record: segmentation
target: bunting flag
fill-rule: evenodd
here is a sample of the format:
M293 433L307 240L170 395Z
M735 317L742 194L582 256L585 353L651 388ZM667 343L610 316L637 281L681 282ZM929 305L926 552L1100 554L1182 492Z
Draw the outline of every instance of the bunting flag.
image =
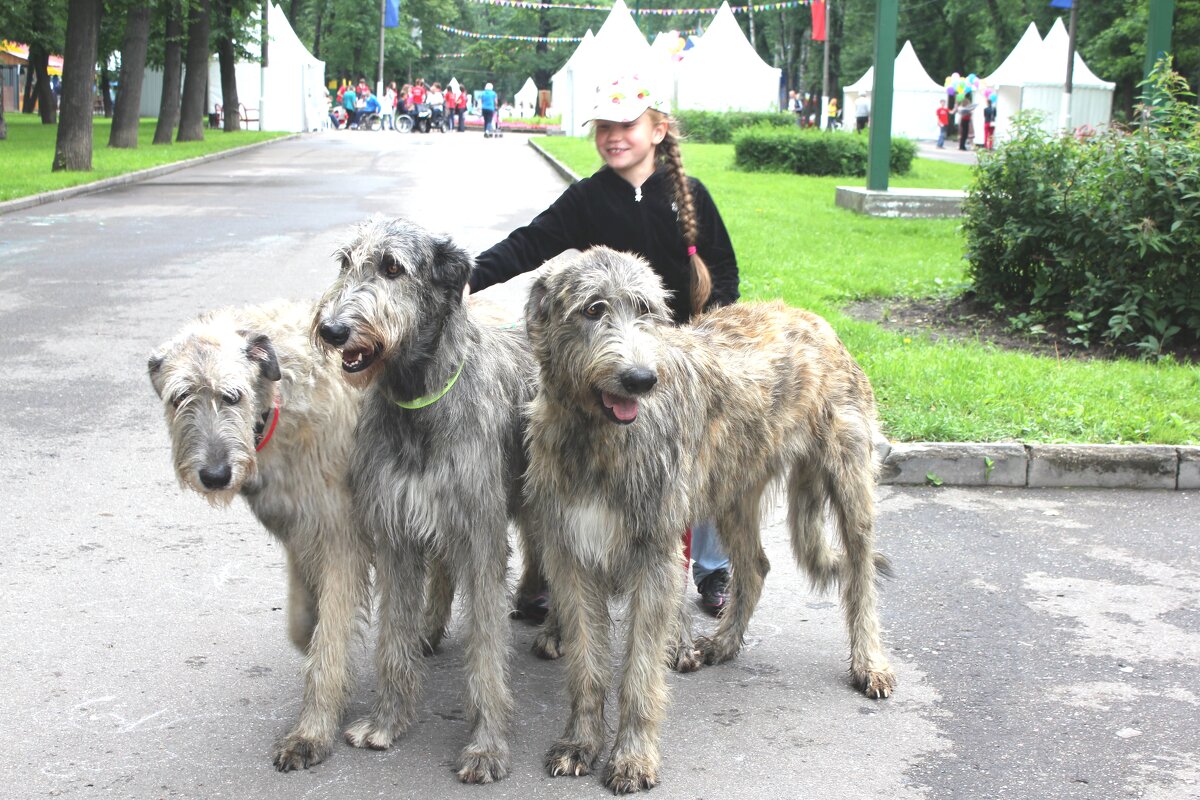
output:
M532 0L470 0L477 3L514 8L537 10L553 9L610 12L613 7L588 4L542 3ZM701 14L712 15L718 11L720 7L708 7L704 8L632 8L628 9L631 14L638 15L676 16ZM799 7L819 2L823 5L824 0L786 0L782 2L729 7L733 13L738 14L750 11L759 12Z
M383 27L388 28L392 28L399 27L399 0L386 0L385 13Z
M812 16L812 40L826 42L826 9L825 0L812 0L812 6L811 10Z
M436 28L445 32L469 38L492 40L504 40L537 43L580 43L584 37L545 37L493 34L488 34L466 31L442 24L435 24Z

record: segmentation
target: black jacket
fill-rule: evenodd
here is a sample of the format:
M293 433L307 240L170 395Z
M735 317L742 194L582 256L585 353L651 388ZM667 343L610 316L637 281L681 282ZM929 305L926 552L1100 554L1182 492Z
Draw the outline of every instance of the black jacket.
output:
M661 167L643 183L640 193L617 173L605 166L592 176L570 186L547 210L477 257L469 282L472 293L537 267L565 250L602 245L621 251L633 252L649 260L671 294L668 300L677 323L685 322L690 316L690 262L674 209L674 191L670 173ZM737 263L732 246L722 220L708 192L698 180L689 178L699 229L697 249L712 274L712 294L707 307L731 304L739 298Z

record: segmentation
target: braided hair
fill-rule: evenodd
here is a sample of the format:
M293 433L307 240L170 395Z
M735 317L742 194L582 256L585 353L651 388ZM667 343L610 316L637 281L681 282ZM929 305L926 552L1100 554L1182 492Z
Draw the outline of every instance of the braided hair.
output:
M655 121L665 119L668 123L668 132L656 149L656 159L667 167L674 182L677 213L680 231L687 248L691 266L691 312L693 316L702 312L711 295L712 285L710 272L697 250L699 227L691 189L683 165L679 147L680 132L675 118L652 109L647 112L656 116Z

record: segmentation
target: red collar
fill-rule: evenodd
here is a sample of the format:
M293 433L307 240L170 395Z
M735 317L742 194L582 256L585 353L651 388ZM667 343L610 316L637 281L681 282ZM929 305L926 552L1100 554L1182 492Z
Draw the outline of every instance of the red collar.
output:
M273 407L273 414L270 426L263 434L262 429L266 422L266 415L264 414L263 422L261 426L256 426L255 439L256 437L256 452L260 452L265 447L272 437L278 423L280 412L280 401L277 393L274 398Z

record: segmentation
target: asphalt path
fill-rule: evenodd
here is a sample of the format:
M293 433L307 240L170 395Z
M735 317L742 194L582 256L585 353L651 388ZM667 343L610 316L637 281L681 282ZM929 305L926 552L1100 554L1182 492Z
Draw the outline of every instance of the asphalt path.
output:
M532 627L513 622L511 672L516 697L511 777L491 787L460 786L450 768L465 739L463 641L458 615L441 653L433 655L416 725L388 753L358 751L339 743L328 761L306 772L281 775L270 766L271 742L288 730L299 708L301 658L286 641L283 554L241 504L218 510L179 489L172 475L163 415L144 372L147 354L194 314L216 306L315 296L336 274L330 253L352 224L373 213L405 215L478 251L532 216L562 191L562 181L515 135L487 142L478 134L431 136L336 131L287 141L138 184L0 217L0 365L0 454L7 469L0 519L0 794L5 797L240 798L573 798L605 795L597 778L548 778L539 765L566 716L562 667L531 656ZM658 798L1200 798L1200 494L1184 491L882 488L878 539L898 572L882 589L882 617L899 684L892 699L872 702L847 682L848 645L835 598L812 594L793 568L778 512L763 531L773 569L742 655L728 664L669 679L674 697L662 736L664 757ZM355 650L359 679L350 714L363 712L373 694L369 631ZM713 623L695 610L701 631Z

